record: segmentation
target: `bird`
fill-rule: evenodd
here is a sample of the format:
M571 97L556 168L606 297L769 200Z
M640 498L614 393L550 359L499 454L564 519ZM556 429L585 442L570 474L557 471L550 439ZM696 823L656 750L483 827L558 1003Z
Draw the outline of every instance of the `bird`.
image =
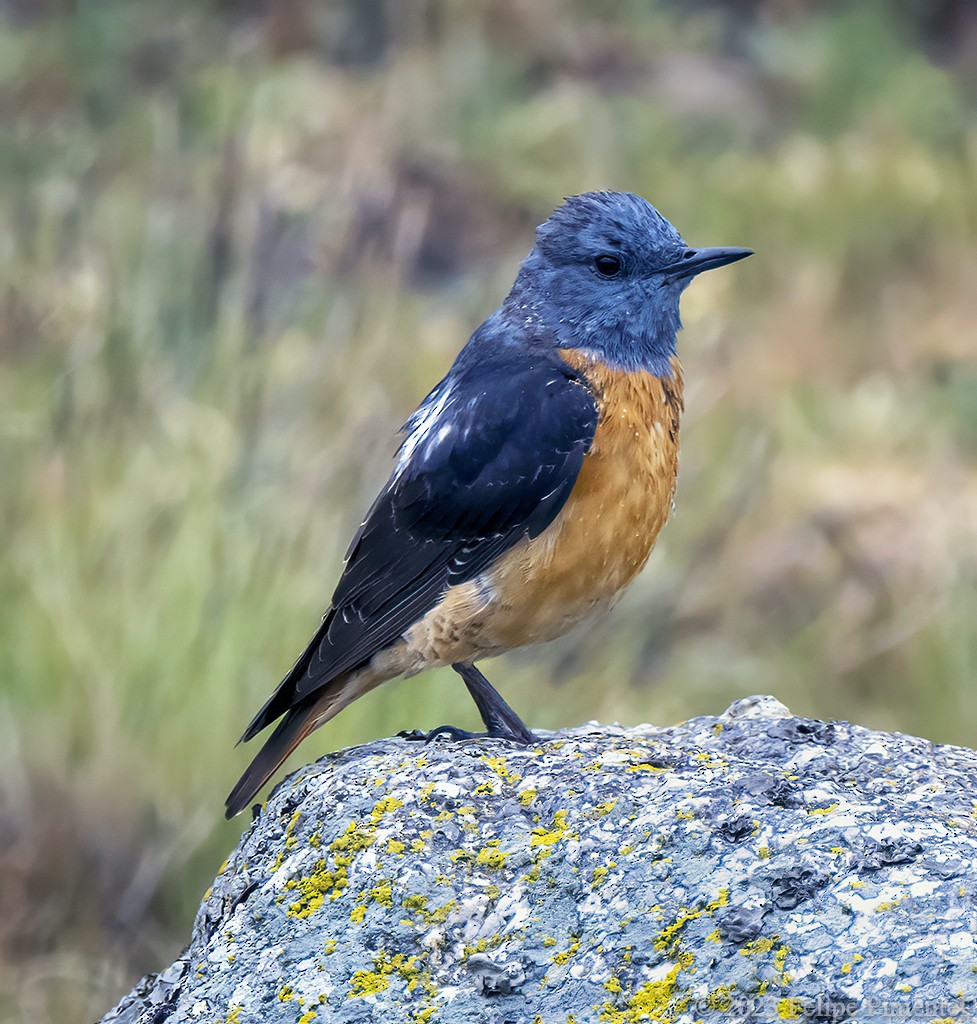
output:
M462 677L485 725L484 734L446 725L427 733L401 733L414 738L487 736L529 745L537 739L474 664L512 649L555 639L583 620L609 608L642 568L671 510L676 486L683 377L676 351L680 294L695 276L753 255L749 248L692 248L650 202L630 192L595 191L569 197L536 230L535 241L503 303L473 333L446 374L405 422L394 468L349 545L341 576L321 624L302 654L249 724L239 743L278 723L225 801L229 819L247 807L301 741L355 700L386 681L448 664Z

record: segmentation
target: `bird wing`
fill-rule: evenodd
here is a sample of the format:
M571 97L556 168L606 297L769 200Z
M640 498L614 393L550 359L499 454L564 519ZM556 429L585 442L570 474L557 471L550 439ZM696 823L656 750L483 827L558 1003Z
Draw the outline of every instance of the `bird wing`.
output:
M538 536L554 520L572 489L597 427L598 408L584 378L561 360L543 358L514 369L510 361L448 376L409 420L395 471L366 516L348 551L345 569L322 624L304 652L241 738L250 739L271 722L343 674L362 665L392 643L436 605L449 586L471 581L522 538Z

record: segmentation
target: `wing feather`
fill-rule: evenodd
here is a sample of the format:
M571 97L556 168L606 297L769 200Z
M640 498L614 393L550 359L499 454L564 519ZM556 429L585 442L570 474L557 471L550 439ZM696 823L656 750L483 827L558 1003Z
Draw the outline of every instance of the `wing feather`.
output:
M483 360L476 373L456 372L435 389L411 420L396 468L351 543L345 568L323 622L305 651L248 728L243 739L248 739L289 709L392 644L435 605L449 587L475 578L521 538L537 536L553 521L569 495L594 436L598 417L596 402L584 379L556 356L515 366L501 358L487 367Z

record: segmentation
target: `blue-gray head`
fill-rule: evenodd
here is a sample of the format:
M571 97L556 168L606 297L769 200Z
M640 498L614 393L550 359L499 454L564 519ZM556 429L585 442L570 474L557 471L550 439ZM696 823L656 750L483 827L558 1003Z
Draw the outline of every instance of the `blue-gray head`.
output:
M593 192L568 198L537 230L535 247L523 263L503 310L510 317L521 316L535 324L561 348L587 349L613 366L628 370L646 369L660 375L668 375L680 323L678 298L696 274L749 256L752 250L736 248L690 248L670 223L649 202L631 193Z

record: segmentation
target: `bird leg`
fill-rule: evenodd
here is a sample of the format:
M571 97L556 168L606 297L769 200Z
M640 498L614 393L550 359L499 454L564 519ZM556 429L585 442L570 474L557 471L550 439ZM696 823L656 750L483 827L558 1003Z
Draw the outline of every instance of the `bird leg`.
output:
M427 733L415 730L398 734L404 738L428 742L440 735L446 735L455 740L484 737L506 739L523 745L538 742L537 738L505 701L480 671L470 664L456 663L451 666L463 679L477 707L486 729L485 733L474 733L449 725L443 725Z
M537 738L493 687L482 673L472 664L455 663L451 666L463 679L486 727L488 737L505 738L524 744L537 743Z

